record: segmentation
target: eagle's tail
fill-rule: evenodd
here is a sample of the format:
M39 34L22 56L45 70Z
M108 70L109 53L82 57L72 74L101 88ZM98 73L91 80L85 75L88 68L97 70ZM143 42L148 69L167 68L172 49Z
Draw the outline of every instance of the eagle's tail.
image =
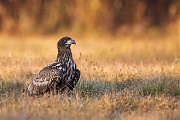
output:
M45 86L37 86L32 83L34 82L31 82L28 86L26 91L27 95L32 96L33 95L37 95L45 93L47 91L47 87Z
M28 86L26 91L27 95L31 95L30 96L35 94L37 90L34 88L37 88L33 85L32 81Z

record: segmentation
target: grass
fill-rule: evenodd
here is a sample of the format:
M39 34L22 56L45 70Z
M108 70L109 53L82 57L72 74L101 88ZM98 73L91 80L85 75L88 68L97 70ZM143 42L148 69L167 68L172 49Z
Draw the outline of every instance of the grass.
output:
M103 41L87 40L77 39L77 45L72 47L73 55L78 67L81 71L81 79L74 91L68 94L57 95L53 96L49 95L30 97L26 96L24 93L28 84L40 69L54 60L57 52L56 47L57 38L28 38L4 37L0 44L0 67L0 119L8 119L6 120L17 119L21 120L28 119L28 120L35 119L39 120L46 119L89 119L93 120L100 119L106 120L115 119L129 120L134 119L139 119L146 120L153 119L158 120L162 119L167 120L171 119L176 120L180 119L180 72L179 43L176 42L176 38L172 37L170 38L164 37L164 41L154 41L150 39L146 39L134 40L134 38L119 39L119 41L113 41L107 40Z

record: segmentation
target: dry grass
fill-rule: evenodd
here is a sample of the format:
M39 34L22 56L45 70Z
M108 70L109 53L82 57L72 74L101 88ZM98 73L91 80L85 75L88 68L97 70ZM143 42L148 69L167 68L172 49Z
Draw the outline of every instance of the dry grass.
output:
M137 40L135 38L117 39L119 41L113 41L108 38L104 41L100 40L84 40L77 37L77 45L72 47L73 55L78 67L82 73L81 79L75 90L67 95L48 96L48 95L37 97L27 97L23 93L32 78L41 68L54 60L57 52L56 47L57 38L21 38L1 36L0 47L0 67L0 113L1 119L17 119L21 120L28 119L45 119L89 119L93 120L100 119L129 119L127 120L135 119L148 120L152 119L159 120L163 119L168 120L176 120L180 119L180 69L180 44L178 38L174 37L168 38L155 38L163 40L160 40L143 39Z

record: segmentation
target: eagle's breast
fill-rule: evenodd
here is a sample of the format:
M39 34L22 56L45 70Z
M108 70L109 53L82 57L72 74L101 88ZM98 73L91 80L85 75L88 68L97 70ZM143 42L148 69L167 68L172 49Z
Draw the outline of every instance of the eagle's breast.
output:
M63 69L64 67L63 71L63 75L64 79L69 80L73 79L75 73L76 67L76 65L74 61L71 57L67 57L64 62L64 66Z

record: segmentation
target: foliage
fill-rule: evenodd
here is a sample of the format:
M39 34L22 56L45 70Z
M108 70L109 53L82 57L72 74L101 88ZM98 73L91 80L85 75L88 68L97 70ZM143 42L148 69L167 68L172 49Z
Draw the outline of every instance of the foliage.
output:
M12 38L8 36L3 38L6 41L0 41L0 60L0 113L1 119L37 119L41 120L52 119L105 119L109 120L114 119L165 119L179 120L180 116L180 78L179 74L180 70L180 62L178 57L179 53L179 49L176 47L176 43L171 41L174 39L165 38L165 41L161 42L147 41L135 42L131 39L124 41L109 42L108 40L103 42L99 41L85 41L77 40L77 46L72 46L72 50L74 59L77 63L78 68L81 70L81 77L80 81L74 90L68 94L54 95L48 95L32 97L26 96L25 91L28 84L39 70L46 65L54 60L56 56L56 41L51 38L40 38L44 41L37 40L38 38Z
M25 34L40 33L45 35L50 34L66 32L72 32L76 31L75 34L81 35L87 32L87 33L91 32L91 34L100 33L104 35L103 33L118 34L121 32L126 34L132 29L132 25L136 27L134 31L138 33L139 29L141 33L149 27L163 28L160 30L164 30L169 23L173 23L178 20L179 14L179 0L157 0L159 1L151 0L136 0L132 1L122 0L92 0L88 1L80 0L55 0L51 1L43 0L30 0L26 1L22 0L0 0L0 30L6 33L17 34ZM138 24L141 27L137 27ZM142 27L146 27L143 30Z

